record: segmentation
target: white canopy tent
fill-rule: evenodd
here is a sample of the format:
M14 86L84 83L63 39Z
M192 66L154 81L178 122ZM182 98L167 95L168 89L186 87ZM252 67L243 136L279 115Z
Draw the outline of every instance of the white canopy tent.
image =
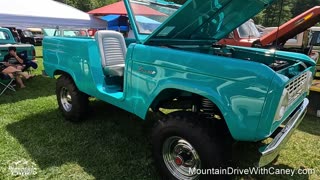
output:
M29 27L52 28L61 28L65 29L74 28L93 28L102 29L107 27L107 22L99 19L95 17L77 9L62 3L51 0L2 0L0 8L0 26L7 27Z

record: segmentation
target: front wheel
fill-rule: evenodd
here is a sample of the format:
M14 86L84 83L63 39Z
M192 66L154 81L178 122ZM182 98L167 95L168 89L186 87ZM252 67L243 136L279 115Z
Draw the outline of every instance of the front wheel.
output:
M215 174L203 174L204 170L215 168L221 168L225 167L225 161L223 149L224 149L223 145L217 137L210 136L209 130L213 130L201 124L201 118L190 112L175 112L177 113L172 113L158 121L152 133L153 154L157 165L161 174L165 176L166 179L193 180L198 179L225 179L221 176L211 177Z
M69 76L65 75L61 75L58 79L56 85L56 94L59 107L60 110L65 118L70 121L77 122L81 121L82 120L86 117L87 113L88 105L88 96L84 93L78 90L78 89L74 83L74 82Z

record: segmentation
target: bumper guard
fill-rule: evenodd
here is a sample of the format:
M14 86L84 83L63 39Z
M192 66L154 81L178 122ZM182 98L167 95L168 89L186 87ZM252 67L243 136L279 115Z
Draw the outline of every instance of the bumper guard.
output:
M275 137L271 142L271 143L261 148L260 149L261 156L259 160L258 165L260 167L267 165L275 159L279 153L281 149L286 143L289 139L294 131L298 126L304 117L306 113L307 107L309 100L305 98L302 104L298 108L293 116L289 117L290 118L286 125Z

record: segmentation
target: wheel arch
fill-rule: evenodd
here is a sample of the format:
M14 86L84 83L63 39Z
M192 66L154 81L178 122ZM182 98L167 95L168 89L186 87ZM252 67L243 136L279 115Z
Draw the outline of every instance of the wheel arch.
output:
M64 70L60 70L58 69L53 72L53 76L57 76L62 75L68 76L71 80L72 78L72 80L77 87L78 88L79 87L76 80L75 75L74 77L73 73L68 72Z
M70 77L72 76L68 73L62 70L55 70L53 74L54 76L59 75L64 75L62 74L66 75L70 76Z
M215 105L216 109L219 113L219 114L222 118L226 126L226 127L232 136L233 138L232 131L230 126L231 122L226 115L228 114L228 110L225 106L221 97L222 96L219 96L217 92L211 92L211 93L204 91L200 91L200 89L197 89L197 91L191 89L185 90L174 88L165 88L167 89L162 89L159 93L152 101L149 107L153 110L157 108L162 101L168 100L173 97L177 95L186 95L195 96L199 98L203 98L207 99Z
M151 102L149 106L149 108L154 109L154 107L157 107L159 103L160 102L169 98L176 95L194 95L205 98L209 99L212 103L216 105L220 112L226 112L226 108L224 106L222 101L221 96L219 96L215 93L208 93L204 91L200 91L200 89L195 90L189 89L185 89L185 90L178 88L165 88L160 91L159 92Z
M164 89L154 98L149 107L150 108L153 110L154 110L159 106L160 106L162 102L171 99L169 98L174 98L176 96L180 96L184 94L194 94L192 93L184 90L172 88L166 88L168 89Z

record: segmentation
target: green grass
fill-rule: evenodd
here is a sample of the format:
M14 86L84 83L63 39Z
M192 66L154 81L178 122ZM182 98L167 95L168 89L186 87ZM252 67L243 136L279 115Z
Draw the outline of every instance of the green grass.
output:
M87 121L75 124L65 121L57 109L55 93L55 80L40 76L43 67L41 66L34 73L40 75L25 82L27 88L13 92L7 91L0 99L0 179L126 179L130 180L155 179L160 179L151 156L148 135L150 124L145 123L135 116L105 103L95 100L90 101L91 113ZM292 137L285 148L281 152L277 161L270 165L270 167L291 169L308 168L313 168L317 170L317 174L307 175L294 175L293 177L285 175L245 176L237 176L233 179L311 179L315 180L320 179L320 119L307 116ZM12 163L20 160L26 160L30 163L34 163L37 174L29 176L12 176L8 168ZM243 156L249 158L254 153L250 149L256 145L240 143L234 149L246 152L246 156L235 155L236 165L243 168L251 165L250 161L243 160ZM37 47L37 54L41 52L41 47ZM38 57L38 62L42 65L42 59Z

